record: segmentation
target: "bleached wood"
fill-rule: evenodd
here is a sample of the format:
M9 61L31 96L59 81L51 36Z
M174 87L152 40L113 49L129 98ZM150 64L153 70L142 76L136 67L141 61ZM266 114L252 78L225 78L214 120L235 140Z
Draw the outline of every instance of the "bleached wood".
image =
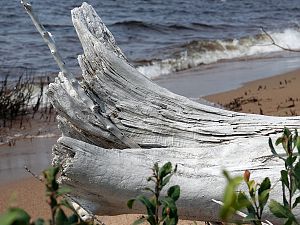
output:
M66 130L70 132L75 132L71 125L75 125L77 135L68 134L69 138L62 138L54 152L55 156L55 162L63 162L64 174L62 178L62 182L73 187L79 201L92 211L101 214L107 214L134 213L126 207L126 201L140 193L147 184L145 178L149 173L153 163L158 161L162 163L168 161L178 164L178 174L172 182L180 185L182 189L182 195L179 201L180 213L182 218L202 220L217 220L219 207L212 199L221 200L225 183L220 170L226 169L233 174L242 174L245 169L251 170L254 178L261 179L268 175L275 184L279 179L279 172L283 165L276 159L265 160L271 154L267 144L269 135L280 133L283 127L296 128L300 125L299 117L281 118L232 112L196 103L184 97L174 94L150 81L129 64L121 51L117 46L113 37L91 6L85 3L72 11L72 20L81 42L85 53L78 58L83 74L85 89L93 101L102 105L111 121L128 137L143 148L119 150L130 146L124 146L114 147L120 143L108 131L101 127L102 132L92 131L98 128L87 115L81 115L83 110L74 110L81 117L75 124L69 119L65 120L70 124ZM271 197L280 200L279 194L282 188L278 184L274 189ZM62 104L58 104L68 116L77 106L66 107ZM50 87L50 94L62 90L58 82ZM53 102L57 101L60 95L53 98ZM109 143L96 139L105 138ZM64 102L74 100L68 97ZM58 85L57 91L52 91ZM108 132L108 137L102 134ZM272 217L267 215L272 222ZM83 134L81 138L77 136Z
M21 3L30 17L33 23L45 42L48 46L52 55L55 60L61 71L59 75L60 82L72 97L78 101L78 103L83 104L90 112L105 128L107 130L123 143L130 147L140 147L130 139L123 135L120 131L103 113L103 107L100 105L94 103L85 92L77 80L76 80L74 75L70 72L62 58L56 46L56 44L52 35L49 31L46 30L39 20L38 16L33 11L32 5L25 0L21 0Z
M182 194L178 203L180 217L195 220L218 220L219 205L214 202L221 200L225 182L221 172L224 168L234 175L241 175L245 169L250 170L254 178L260 180L269 175L274 185L279 179L279 172L283 167L279 160L271 157L267 142L270 135L274 140L284 127L297 128L300 124L299 117L275 117L232 112L194 102L182 96L177 95L153 83L130 65L109 31L91 6L83 2L81 7L72 10L72 20L84 50L84 54L78 57L83 77L81 84L75 87L63 74L50 85L48 94L59 115L60 128L63 134L53 151L55 163L63 166L61 181L73 188L73 196L80 205L94 213L114 215L115 214L135 212L126 208L126 200L143 192L143 188L147 185L145 177L150 173L150 169L155 162L163 163L168 161L178 165L178 172L171 183L181 185ZM270 197L281 201L279 194L282 188L277 183ZM266 217L276 222L268 212ZM136 212L143 212L141 206ZM297 210L295 215L300 215Z
M278 181L280 172L283 167L282 162L277 158L272 157L269 149L266 144L268 138L263 136L253 139L238 138L235 143L221 143L217 146L206 148L190 148L186 147L180 148L171 147L167 148L137 149L106 149L67 137L60 138L53 152L55 156L54 163L62 163L62 172L61 181L73 189L72 195L87 209L97 214L104 215L114 215L134 212L138 213L145 212L143 207L139 206L133 210L128 209L126 205L127 200L141 194L146 194L144 188L150 185L146 181L146 176L151 174L151 168L155 162L164 163L170 161L173 165L177 164L177 172L171 180L170 185L178 184L181 188L181 194L178 204L180 218L194 220L217 221L219 206L214 200L222 200L222 195L226 182L221 170L226 168L232 175L241 175L245 169L250 170L254 179L259 181L268 176L274 185L269 198L281 201L281 185ZM267 210L264 219L268 219L276 225L276 221ZM299 219L300 211L296 207L295 214Z

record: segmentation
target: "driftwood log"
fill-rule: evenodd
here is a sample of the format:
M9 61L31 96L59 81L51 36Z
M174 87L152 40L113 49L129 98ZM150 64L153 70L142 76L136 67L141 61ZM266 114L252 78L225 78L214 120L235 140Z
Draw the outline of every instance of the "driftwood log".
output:
M218 221L219 206L215 201L221 201L226 183L221 170L226 169L233 175L242 175L244 170L250 170L253 178L259 181L268 176L274 185L270 198L280 201L281 185L278 183L282 162L272 156L268 146L268 138L277 138L282 131L283 127L294 128L300 127L300 117L274 117L233 112L197 103L169 91L155 84L140 73L130 64L116 43L113 36L90 5L83 3L81 7L72 10L72 19L84 51L78 58L83 78L80 84L71 77L62 62L60 76L50 85L48 94L58 113L59 127L63 134L53 149L54 163L62 166L61 182L73 188L72 198L86 209L95 214L112 215L127 213L144 213L143 207L137 207L133 210L128 209L126 205L127 200L138 195L144 193L144 189L148 184L145 178L151 173L150 169L155 162L164 163L168 161L178 165L178 171L171 181L171 185L178 184L181 188L181 195L178 204L180 218L195 220ZM276 223L270 212L266 212L266 219ZM295 213L300 220L300 211L295 210Z

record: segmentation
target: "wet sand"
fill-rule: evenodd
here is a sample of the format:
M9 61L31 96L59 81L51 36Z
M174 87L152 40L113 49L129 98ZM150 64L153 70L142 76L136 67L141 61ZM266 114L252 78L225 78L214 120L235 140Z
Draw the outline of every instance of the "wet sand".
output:
M293 71L300 68L299 63L295 63L293 58L283 60L279 58L271 58L267 59L238 61L231 61L219 62L215 64L201 65L200 67L175 73L170 75L165 75L154 81L158 84L177 94L185 96L189 98L196 99L196 98L221 93L242 87L245 83L257 80L271 77Z
M16 181L20 179L31 177L31 175L25 170L25 166L32 171L37 174L41 174L44 169L48 167L51 163L52 158L51 154L52 146L56 143L57 137L47 138L36 137L38 138L25 139L16 141L14 146L8 146L8 145L0 147L0 184L3 184Z
M9 147L5 145L0 148L0 214L9 206L18 206L25 209L35 218L40 216L49 217L49 213L48 206L45 202L43 184L31 177L23 168L24 162L31 162L32 170L36 173L40 173L42 169L49 165L51 158L51 146L56 141L56 136L52 139L37 138L28 138L24 141L18 139L15 146ZM300 70L296 70L282 75L246 83L243 87L230 91L224 93L207 96L206 99L229 107L233 110L250 113L259 113L269 115L277 115L281 116L294 115L300 115L299 92L297 88L300 84ZM122 215L111 217L100 217L107 224L111 224L122 225L131 224L138 215ZM193 224L192 220L180 224ZM17 159L19 156L24 159Z

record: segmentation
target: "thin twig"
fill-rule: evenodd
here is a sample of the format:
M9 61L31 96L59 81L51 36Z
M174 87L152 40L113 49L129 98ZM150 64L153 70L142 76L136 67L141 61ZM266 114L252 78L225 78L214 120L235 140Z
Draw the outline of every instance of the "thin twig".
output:
M288 47L288 48L282 46L276 43L272 36L263 28L265 27L261 27L261 29L271 41L272 42L271 44L278 47L283 50L293 52L298 52L299 54L300 50L298 50L292 49Z
M75 210L78 215L79 216L80 216L82 220L85 220L87 216L85 215L88 214L88 217L92 219L94 223L97 222L96 225L106 225L105 223L100 220L93 214L87 210L82 207L79 203L70 196L68 195L66 199L71 207ZM79 212L82 211L84 212Z
M45 181L41 178L42 177L34 173L25 165L24 167L27 172L29 173L35 178L41 182L43 182Z

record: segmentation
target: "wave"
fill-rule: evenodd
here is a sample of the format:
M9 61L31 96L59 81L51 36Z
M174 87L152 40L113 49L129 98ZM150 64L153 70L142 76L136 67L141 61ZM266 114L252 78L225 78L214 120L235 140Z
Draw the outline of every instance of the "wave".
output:
M195 40L175 48L180 50L172 53L168 58L160 60L155 59L147 62L137 62L137 69L142 73L151 79L174 72L192 68L205 64L209 64L217 62L221 60L226 60L252 57L250 58L263 57L271 53L282 51L282 49L272 44L272 41L268 35L263 33L254 36L239 38L241 39L213 40ZM293 29L289 28L281 32L268 32L277 45L290 49L300 49L300 29Z
M148 22L136 20L124 20L126 21L116 22L110 25L115 26L128 28L133 29L141 29L150 30L163 31L178 30L196 30L200 28L213 28L216 26L212 25L203 23L193 23L195 22L188 24L159 24Z

